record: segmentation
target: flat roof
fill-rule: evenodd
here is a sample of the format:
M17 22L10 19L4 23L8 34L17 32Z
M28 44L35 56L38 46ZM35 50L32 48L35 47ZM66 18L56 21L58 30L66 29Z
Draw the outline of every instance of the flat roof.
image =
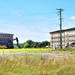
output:
M62 32L66 31L75 30L75 26L74 28L64 29L63 28ZM52 33L56 33L61 31L59 30L55 31L50 32L50 35Z
M6 33L0 32L0 34L9 35L13 35L15 34Z

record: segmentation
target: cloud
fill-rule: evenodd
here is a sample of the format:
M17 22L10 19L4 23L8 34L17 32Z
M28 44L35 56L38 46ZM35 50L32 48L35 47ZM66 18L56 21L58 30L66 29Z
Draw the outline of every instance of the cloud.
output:
M72 16L71 19L75 20L75 16Z
M58 23L54 22L57 20L53 20L52 22L52 19L44 17L33 16L31 17L32 16L28 17L29 18L25 17L21 20L24 20L24 22L22 21L17 20L17 22L11 19L9 20L10 19L5 20L7 19L1 19L0 21L0 25L1 29L0 30L1 32L10 33L14 34L14 38L17 37L19 38L20 43L23 42L21 43L25 42L25 41L30 39L34 41L41 41L48 40L49 42L50 38L49 32L55 30L57 30L57 27L60 26L56 24ZM25 20L26 19L26 22Z
M1 28L0 31L4 33L10 33L14 34L14 38L17 37L19 38L20 43L26 42L25 41L30 39L34 41L38 41L49 40L49 34L48 30L45 25L43 25L39 24L39 27L37 23L34 27L34 25L32 23L30 27L27 27L27 25L24 25L15 23L11 23L7 22L9 23L3 21L3 23L1 20L0 25Z

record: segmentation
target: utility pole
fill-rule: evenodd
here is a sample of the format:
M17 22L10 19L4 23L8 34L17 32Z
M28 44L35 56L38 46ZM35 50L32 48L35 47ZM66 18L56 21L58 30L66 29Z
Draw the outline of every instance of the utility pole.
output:
M61 9L57 9L60 17L60 47L62 50L62 13L63 9L59 8Z

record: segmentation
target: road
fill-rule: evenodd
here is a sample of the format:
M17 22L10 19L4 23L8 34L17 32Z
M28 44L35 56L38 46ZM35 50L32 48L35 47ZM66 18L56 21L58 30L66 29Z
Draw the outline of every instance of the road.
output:
M29 56L37 56L35 55L41 56L45 59L60 58L64 57L62 58L70 57L75 57L75 55L73 54L58 54L46 53L29 53L19 52L15 52L17 53L11 52L13 53L0 53L0 55L3 59L4 56L12 57L16 56L16 57Z

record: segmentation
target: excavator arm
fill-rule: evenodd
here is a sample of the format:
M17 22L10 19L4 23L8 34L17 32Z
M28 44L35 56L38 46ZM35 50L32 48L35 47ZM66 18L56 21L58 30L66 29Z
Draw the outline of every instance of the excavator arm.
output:
M17 37L14 39L13 40L13 41L16 40L18 48L20 48L19 41ZM12 40L10 40L8 41L6 46L8 47L6 48L10 48L10 44ZM11 48L13 48L12 46Z
M17 37L14 39L12 40L16 40L18 48L20 48L19 41Z

